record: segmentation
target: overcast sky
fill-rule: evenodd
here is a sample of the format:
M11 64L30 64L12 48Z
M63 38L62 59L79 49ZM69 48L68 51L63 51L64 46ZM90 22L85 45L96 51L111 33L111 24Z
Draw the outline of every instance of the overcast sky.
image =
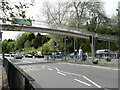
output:
M107 16L111 17L113 15L117 14L116 8L117 10L118 6L118 3L120 0L103 0L101 1L105 3L104 6ZM30 9L28 9L28 15L36 17L37 15L41 16L42 14L40 12L40 8L41 10L43 1L48 1L54 3L52 2L61 1L65 1L63 0L35 0L35 6L34 7L30 7ZM3 38L2 36L3 40L6 39L10 39L8 38L12 39L15 39L19 33L20 32L3 32ZM23 1L28 1L26 0L20 0ZM11 0L13 1L15 0Z

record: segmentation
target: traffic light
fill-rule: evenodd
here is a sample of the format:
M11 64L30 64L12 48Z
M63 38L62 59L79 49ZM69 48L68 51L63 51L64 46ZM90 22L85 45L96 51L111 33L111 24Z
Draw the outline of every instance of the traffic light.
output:
M92 43L92 36L89 36L90 43Z
M64 46L65 43L65 38L62 38L62 42Z
M2 32L0 32L0 41L2 41Z
M56 41L55 43L54 41L54 47L58 46L57 45Z

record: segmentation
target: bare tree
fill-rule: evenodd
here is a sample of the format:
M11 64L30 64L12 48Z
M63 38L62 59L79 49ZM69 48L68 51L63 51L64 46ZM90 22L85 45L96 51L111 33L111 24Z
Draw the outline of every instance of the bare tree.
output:
M54 5L54 8L53 5L52 6L49 2L45 2L44 5L43 13L46 19L46 21L50 26L55 28L56 27L63 25L66 25L67 21L66 20L69 14L69 10L71 6L69 3L70 2L64 2L66 3L60 2L58 2L58 3Z

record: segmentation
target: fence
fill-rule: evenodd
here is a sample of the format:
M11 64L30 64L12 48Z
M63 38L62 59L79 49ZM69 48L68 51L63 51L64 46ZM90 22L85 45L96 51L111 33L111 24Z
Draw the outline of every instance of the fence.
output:
M11 63L13 62L9 62L11 61L5 58L4 60L3 58L3 66L5 69L7 74L8 82L8 83L10 90L15 90L13 89L22 90L38 90L36 89L41 88L37 82L30 76L24 72L24 71L17 67L18 66Z

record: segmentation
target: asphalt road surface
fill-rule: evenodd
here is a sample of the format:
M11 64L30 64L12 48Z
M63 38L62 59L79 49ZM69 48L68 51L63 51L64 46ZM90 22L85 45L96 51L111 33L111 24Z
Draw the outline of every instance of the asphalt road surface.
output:
M16 64L28 74L34 78L40 85L43 88L118 88L118 69L116 68L109 67L95 66L91 65L75 64L68 63L62 62L49 62L42 59L34 58L28 58L18 59L16 60L12 58L10 58L11 61L15 64Z

